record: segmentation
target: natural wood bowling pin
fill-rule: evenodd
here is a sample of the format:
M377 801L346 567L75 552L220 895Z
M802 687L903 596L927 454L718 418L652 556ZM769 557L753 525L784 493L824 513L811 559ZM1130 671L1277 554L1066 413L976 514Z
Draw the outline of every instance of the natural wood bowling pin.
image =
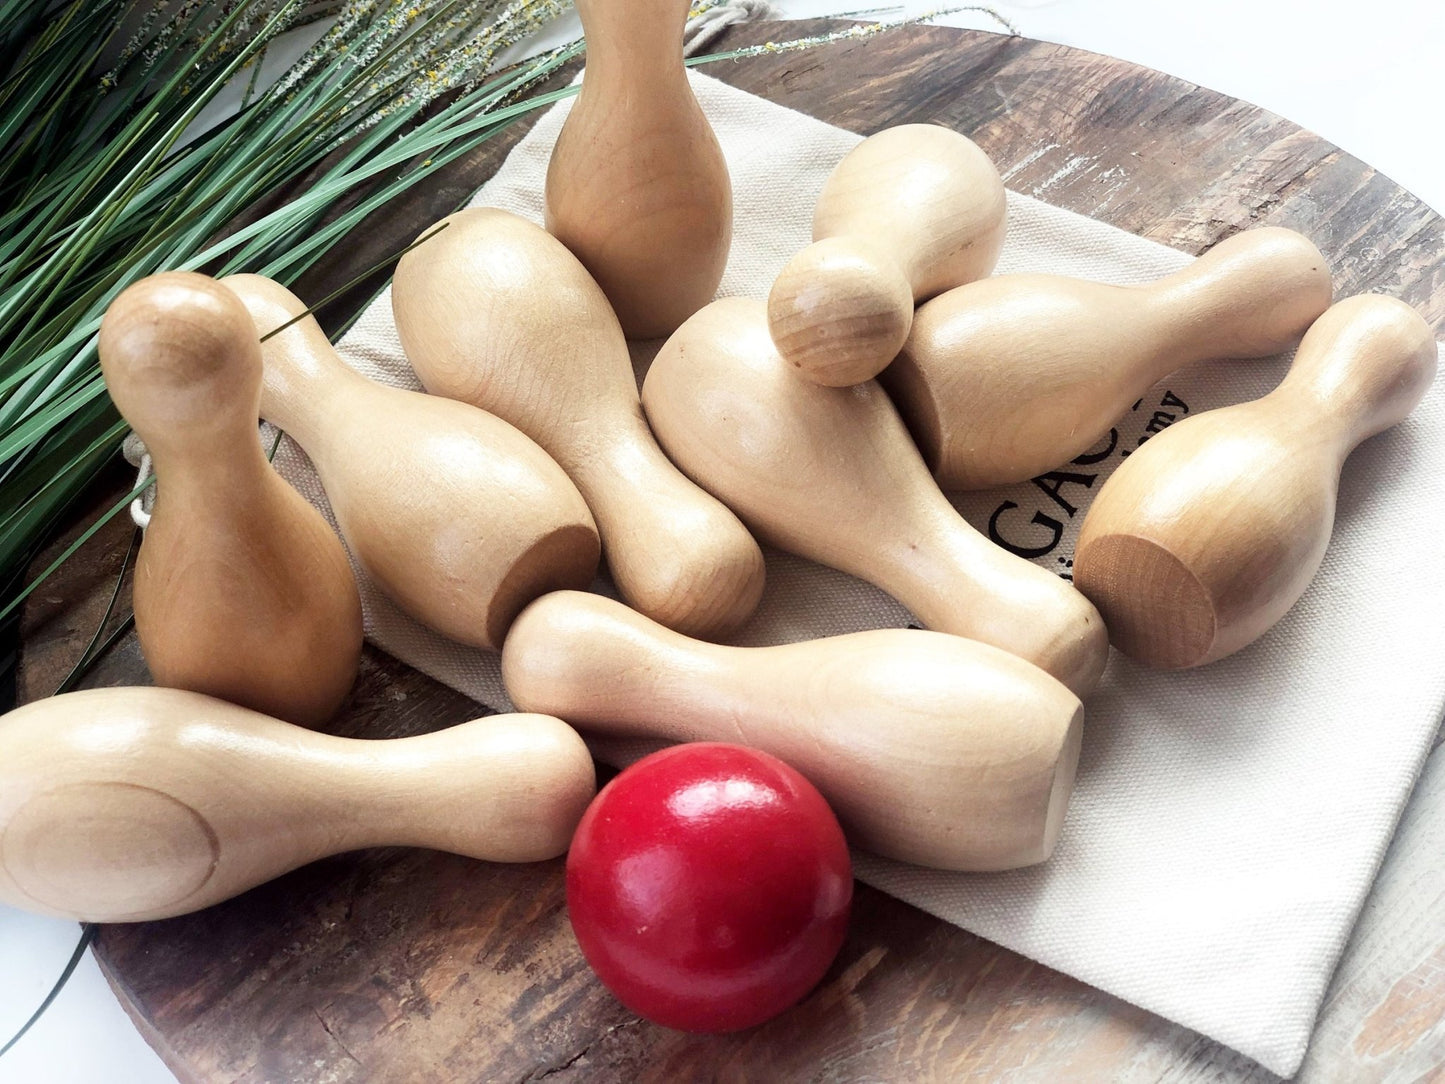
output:
M963 135L934 124L910 124L887 129L868 138L844 157L827 179L814 214L813 243L790 261L774 283L767 303L771 334L780 354L810 380L830 386L853 385L873 378L895 357L907 338L917 302L989 274L997 261L1005 236L1005 189L995 167L983 151Z
M360 563L389 597L414 617L458 642L499 650L509 623L527 602L553 589L588 586L600 560L598 534L584 500L559 466L529 438L499 418L460 402L384 386L347 367L314 318L307 316L262 343L265 374L261 414L293 437L313 460L342 532ZM282 285L258 275L238 275L222 280L245 301L259 334L269 333L305 311L303 302Z
M656 358L644 384L643 401L655 433L676 463L741 515L765 541L875 583L909 607L924 626L989 643L1028 659L1082 695L1095 686L1107 659L1107 634L1093 605L1061 579L987 541L955 511L933 481L895 410L875 381L844 389L823 387L798 378L772 346L762 301L728 298L709 305L678 330Z
M1212 358L1260 358L1289 348L1330 304L1332 290L1326 261L1312 242L1294 231L1263 227L1238 234L1218 244L1185 269L1147 286L1123 287L1048 275L1005 275L960 286L923 305L916 314L907 344L881 378L944 489L976 489L1026 480L1060 466L1093 447L1155 382L1189 363Z
M885 856L937 868L993 871L1043 862L1051 852L1064 817L1079 753L1083 714L1079 699L1057 681L1015 656L964 638L914 630L878 630L774 647L728 647L688 640L601 596L564 592L541 598L521 614L503 649L503 675L509 694L519 706L558 714L581 728L621 735L738 742L773 753L799 770L824 793L855 843Z
M245 307L233 293L205 275L169 272L141 280L119 295L104 314L98 350L107 388L117 408L147 444L157 477L157 499L138 556L133 593L136 626L145 660L158 684L210 694L305 725L317 725L331 716L349 691L358 669L362 639L362 616L358 591L342 545L320 515L274 471L263 452L257 428L262 368L257 336Z
M1253 642L1283 616L1306 589L1320 565L1332 531L1339 475L1345 458L1361 441L1401 421L1421 398L1436 373L1437 349L1429 325L1407 304L1381 295L1350 298L1331 307L1307 332L1285 381L1262 399L1193 416L1157 434L1121 464L1098 494L1083 524L1075 555L1074 582L1103 612L1116 647L1156 668L1185 668L1215 661Z
M200 694L157 688L108 688L74 693L35 702L0 718L0 902L36 912L95 922L145 921L200 910L324 856L374 846L424 846L500 863L539 861L562 854L596 786L593 765L583 741L564 722L542 715L496 715L420 736L385 740L357 740L317 734Z
M732 235L732 194L722 150L685 77L682 40L691 0L576 0L588 48L582 88L559 136L545 181L546 227L578 257L601 286L629 338L646 339L664 336L713 298L725 268Z
M491 410L531 436L559 462L586 498L600 530L604 555L619 589L630 604L664 624L695 635L716 636L735 628L752 613L761 595L765 569L759 547L735 515L680 474L660 451L643 417L626 342L605 297L580 263L557 241L532 223L497 209L473 209L451 216L443 229L401 259L393 284L393 305L402 344L428 390Z

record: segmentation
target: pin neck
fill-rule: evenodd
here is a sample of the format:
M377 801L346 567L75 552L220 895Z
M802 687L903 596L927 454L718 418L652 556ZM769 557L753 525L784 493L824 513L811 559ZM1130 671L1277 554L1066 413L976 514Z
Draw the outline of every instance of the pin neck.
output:
M1151 284L1109 287L1128 303L1132 338L1138 341L1163 345L1142 352L1149 362L1144 368L1128 373L1131 385L1141 377L1159 380L1187 365L1212 358L1233 356L1237 351L1229 347L1221 347L1221 328L1229 328L1228 309L1217 306L1207 284L1187 275L1187 270Z
M619 734L630 732L645 737L665 736L678 741L710 740L715 734L709 726L694 724L696 704L704 700L714 712L745 720L756 713L749 704L752 675L742 649L695 640L661 627L643 630L602 627L598 631L600 640L618 636L623 642L608 646L616 651L616 657L646 664L616 666L606 682L606 699L618 708L608 716L608 729Z
M679 77L684 76L683 41L689 6L688 0L577 0L576 6L580 15L587 44L587 72L603 78L616 77L630 82L656 76Z
M268 421L305 442L311 439L322 416L337 409L336 394L354 381L366 379L353 371L338 358L327 356L308 342L304 348L293 349L284 354L267 352L265 358L260 415Z
M636 485L646 485L656 480L659 471L671 473L670 465L652 438L639 407L626 404L611 410L600 401L595 404L592 421L593 431L587 435L586 443L555 448L554 456L568 474L582 476L610 494L616 492L621 501L628 488L606 483L616 478L623 478ZM624 505L616 509L617 515L625 521L631 510ZM586 493L587 486L577 478Z
M232 420L203 428L190 428L180 437L173 433L158 441L147 439L147 450L151 457L158 483L157 498L168 489L197 487L244 498L269 469L256 423Z
M1258 358L1275 354L1293 344L1330 303L1330 285L1321 254L1305 238L1286 230L1266 228L1245 232L1221 242L1186 267L1144 289L1157 295L1167 303L1169 323L1184 329L1192 358Z
M1403 421L1418 400L1434 373L1434 359L1394 355L1387 350L1372 354L1366 345L1346 340L1325 351L1301 352L1280 385L1259 403L1272 406L1275 419L1293 418L1295 427L1307 428L1318 438L1327 438L1335 445L1341 462L1359 443Z
M330 766L316 772L316 779L331 779L331 793L322 797L323 805L334 809L344 805L355 812L332 829L338 838L327 852L378 846L415 846L445 849L450 841L434 819L420 814L413 796L417 778L445 778L450 743L432 734L415 737L396 739L382 743L364 743L328 736L315 749L316 764Z
M979 539L954 511L941 493L936 500L914 506L920 510L911 522L898 522L898 535L885 546L889 564L876 582L910 609L924 627L946 629L956 622L958 611L970 605L969 599L956 597L967 584L960 571L976 569L978 562Z

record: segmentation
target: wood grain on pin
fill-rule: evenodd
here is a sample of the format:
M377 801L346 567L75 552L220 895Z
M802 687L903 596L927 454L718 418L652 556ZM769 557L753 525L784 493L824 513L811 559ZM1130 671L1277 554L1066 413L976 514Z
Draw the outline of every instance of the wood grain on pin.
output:
M1430 327L1412 307L1392 298L1369 294L1336 303L1308 330L1284 382L1262 399L1197 415L1169 427L1131 455L1100 490L1083 523L1075 555L1074 582L1103 612L1116 646L1139 661L1161 668L1184 668L1211 662L1237 651L1261 636L1291 608L1315 576L1332 533L1339 476L1346 457L1361 441L1402 421L1423 395L1436 373L1437 350Z
M519 616L503 650L503 675L509 695L520 707L557 714L579 727L609 734L740 742L775 754L802 772L826 796L855 843L885 856L937 868L993 871L1037 863L1049 857L1064 817L1079 753L1083 714L1079 698L1044 672L1010 654L961 637L904 629L877 630L776 647L732 648L688 639L598 595L564 592L540 598Z
M587 44L587 61L582 87L558 138L545 180L546 227L572 250L600 284L630 339L663 337L714 297L726 264L732 236L732 193L722 150L686 79L682 41L691 0L576 0Z
M1154 383L1188 363L1214 358L1261 358L1289 348L1331 303L1331 282L1325 260L1313 243L1294 231L1272 227L1245 231L1218 244L1185 269L1147 286L1123 287L1048 275L1005 275L959 286L919 308L905 347L881 378L944 489L975 489L1026 480L1060 466L1093 447Z
M937 125L909 123L871 135L844 157L827 179L814 213L813 242L786 265L773 286L768 300L769 329L781 355L809 379L829 386L846 386L872 379L896 356L909 334L915 303L989 274L997 261L1005 235L1006 204L1004 186L990 158L965 136Z
M108 688L38 700L0 718L0 902L33 911L95 922L142 921L182 914L212 905L311 861L345 851L382 845L436 848L490 861L535 862L562 854L596 786L593 765L583 742L566 724L544 715L495 715L422 736L376 741L320 735L200 694L157 688Z
M763 301L725 298L708 306L679 329L656 358L644 384L643 401L654 430L674 462L740 514L765 541L875 583L910 608L924 626L989 643L1036 663L1082 696L1095 686L1107 661L1107 634L1093 605L1061 579L989 542L962 519L938 489L891 403L875 381L848 388L828 388L800 379L776 352L768 333Z
M556 588L588 586L595 574L600 553L597 530L585 502L560 467L532 440L502 420L473 406L369 381L344 363L314 318L306 316L262 344L265 374L261 414L293 437L313 460L342 532L358 560L386 594L411 615L454 640L499 650L510 620L531 600ZM302 301L280 284L258 275L237 275L223 280L245 303L260 334L267 334L306 310Z
M156 503L138 555L133 593L136 628L147 663L158 684L215 695L305 725L317 725L332 715L355 681L363 638L359 593L342 545L323 518L273 470L263 451L257 428L263 369L253 323L236 295L206 275L169 272L141 280L119 295L104 314L98 350L107 388L119 411L147 444L157 477Z
M415 370L430 391L490 410L532 437L558 461L584 495L600 529L603 552L620 592L632 605L665 625L700 636L720 635L740 625L754 610L763 591L764 565L760 548L734 514L683 476L661 452L642 415L635 378L623 334L601 290L565 247L534 224L500 210L472 209L450 216L447 227L402 258L395 274L392 301L400 338Z

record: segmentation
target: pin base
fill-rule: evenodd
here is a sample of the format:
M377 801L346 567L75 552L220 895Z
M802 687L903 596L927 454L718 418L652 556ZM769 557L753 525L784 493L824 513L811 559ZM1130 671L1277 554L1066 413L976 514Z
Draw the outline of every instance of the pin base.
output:
M1185 669L1211 661L1217 630L1214 600L1195 574L1169 550L1150 540L1130 535L1105 535L1082 544L1075 556L1074 585L1095 604L1103 617L1113 646L1137 661L1158 669Z

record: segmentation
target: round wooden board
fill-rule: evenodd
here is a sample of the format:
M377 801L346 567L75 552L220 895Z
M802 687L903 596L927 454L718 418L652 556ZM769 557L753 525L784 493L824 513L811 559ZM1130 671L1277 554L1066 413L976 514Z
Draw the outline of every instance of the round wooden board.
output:
M582 1080L1274 1080L1255 1064L1190 1032L860 886L849 941L824 983L803 1004L769 1024L735 1036L695 1037L655 1028L628 1013L591 977L566 923L561 862L508 868L428 852L372 851L326 860L201 914L159 923L104 928L96 952L121 1001L183 1082ZM1249 104L1116 60L1031 40L936 28L908 28L868 41L713 66L707 74L862 134L902 122L937 121L971 135L994 159L1011 188L1193 253L1249 225L1280 224L1306 231L1331 259L1340 295L1379 289L1414 303L1438 329L1445 320L1445 222L1415 197L1321 139ZM1434 969L1373 976L1366 996L1335 988L1307 1067L1317 1079L1420 1079L1445 1068L1445 948ZM130 534L117 522L32 603L26 617L22 700L52 690L92 630ZM372 650L339 731L378 738L438 728L478 713L469 701ZM362 246L314 272L299 290L309 298L403 244L479 186L520 134L519 126L363 230ZM103 659L92 684L140 683L145 672L132 636ZM829 23L737 25L718 49L817 32Z

